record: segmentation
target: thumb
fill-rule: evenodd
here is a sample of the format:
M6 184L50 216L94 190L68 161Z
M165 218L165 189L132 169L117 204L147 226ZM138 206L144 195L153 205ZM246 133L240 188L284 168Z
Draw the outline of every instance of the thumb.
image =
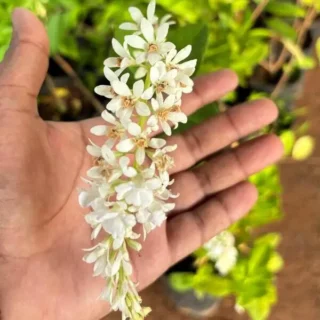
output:
M21 8L16 8L12 14L13 34L10 46L1 65L0 76L0 87L6 87L11 90L16 91L23 89L29 94L37 97L47 72L49 51L49 41L44 26L32 13L25 9Z

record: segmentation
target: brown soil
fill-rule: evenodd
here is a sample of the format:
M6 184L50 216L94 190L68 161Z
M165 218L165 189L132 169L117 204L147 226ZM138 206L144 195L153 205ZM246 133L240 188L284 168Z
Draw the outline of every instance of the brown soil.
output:
M320 149L317 145L314 155L306 161L281 165L281 177L284 189L283 204L286 216L283 221L270 227L270 230L282 232L283 239L280 249L286 264L278 279L279 297L279 303L274 309L269 320L289 320L296 319L319 320L320 316ZM153 312L147 319L154 320L187 320L191 318L176 311L172 303L168 298L162 285L159 280L142 293L145 304L152 307ZM311 134L320 142L320 68L307 74L305 87L303 95L299 102L299 106L306 106L308 111L307 119L311 121ZM217 315L207 319L218 320L238 320L247 319L247 317L238 315L233 309L232 301L227 299L220 307ZM109 320L120 319L119 315L113 314L104 319Z

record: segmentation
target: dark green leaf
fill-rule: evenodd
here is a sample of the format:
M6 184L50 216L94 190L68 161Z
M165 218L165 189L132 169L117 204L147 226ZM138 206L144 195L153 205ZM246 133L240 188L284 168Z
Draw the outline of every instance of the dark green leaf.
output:
M192 46L192 52L188 59L188 60L197 59L198 62L197 67L197 71L202 61L204 53L205 52L208 40L208 34L209 34L207 25L200 23L196 24L190 24L173 30L169 33L168 40L176 44L177 49L179 50L191 44Z
M61 40L64 35L64 22L63 15L59 13L52 15L49 19L47 26L48 30L48 34L50 41L50 48L51 54L55 54L58 53Z

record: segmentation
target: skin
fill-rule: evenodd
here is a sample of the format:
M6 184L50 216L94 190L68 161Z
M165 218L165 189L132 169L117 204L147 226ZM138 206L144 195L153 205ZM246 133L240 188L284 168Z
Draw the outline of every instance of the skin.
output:
M103 121L95 119L71 123L45 122L38 116L36 99L47 71L49 46L47 35L40 21L25 9L16 9L13 15L14 32L11 45L0 67L0 275L0 307L2 319L31 319L96 320L108 313L109 307L105 302L97 300L104 284L102 279L92 277L92 266L82 262L83 249L94 245L90 240L91 231L83 217L85 211L78 206L76 188L83 185L80 179L93 162L85 150L90 135L89 128ZM171 173L176 182L173 189L182 195L176 201L176 207L162 227L155 230L145 242L141 254L131 254L135 277L140 282L140 290L152 283L168 268L247 213L257 199L257 192L254 186L245 181L248 176L277 161L282 156L282 145L276 136L270 135L259 137L232 150L216 153L235 141L274 121L277 116L277 108L270 100L261 100L236 107L195 127L184 134L170 137L167 144L178 144L178 150L173 154L177 165ZM184 97L183 110L188 114L224 95L237 86L237 77L233 72L226 70L213 74L209 74L196 79L195 92ZM203 166L192 168L194 164L204 158L209 159Z

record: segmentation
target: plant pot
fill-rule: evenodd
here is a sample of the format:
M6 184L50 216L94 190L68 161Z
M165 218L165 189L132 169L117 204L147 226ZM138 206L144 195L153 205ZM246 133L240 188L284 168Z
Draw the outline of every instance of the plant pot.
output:
M193 290L191 290L184 292L178 292L173 289L170 285L167 276L163 276L162 281L164 285L169 297L173 302L177 310L184 314L198 319L201 318L205 318L214 315L217 311L220 305L221 299L206 295L201 299L197 298Z

